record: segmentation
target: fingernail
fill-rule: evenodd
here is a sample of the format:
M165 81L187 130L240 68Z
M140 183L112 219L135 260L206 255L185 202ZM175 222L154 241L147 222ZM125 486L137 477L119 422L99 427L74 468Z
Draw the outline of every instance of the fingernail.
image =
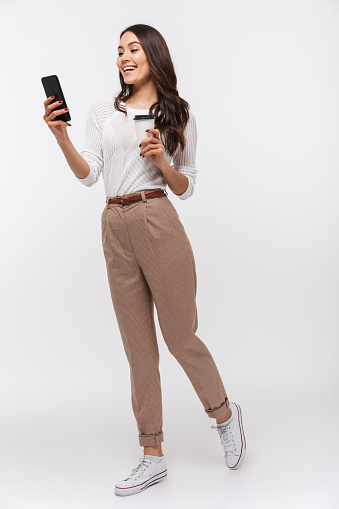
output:
M149 129L144 130L147 132L149 132Z
M139 145L140 148L141 144L141 142Z
M58 103L62 103L64 101L59 100L61 101L58 101Z
M52 96L50 97L53 98L56 96L54 95Z

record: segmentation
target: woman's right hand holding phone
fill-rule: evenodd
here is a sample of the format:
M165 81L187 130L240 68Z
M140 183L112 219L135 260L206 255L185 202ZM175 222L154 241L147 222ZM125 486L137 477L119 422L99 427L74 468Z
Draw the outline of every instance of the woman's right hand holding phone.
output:
M67 109L60 109L53 111L61 102L52 102L54 96L52 96L47 98L44 102L45 112L43 118L55 137L58 142L64 142L68 137L67 128L70 124L61 120L54 120L55 117L67 111Z

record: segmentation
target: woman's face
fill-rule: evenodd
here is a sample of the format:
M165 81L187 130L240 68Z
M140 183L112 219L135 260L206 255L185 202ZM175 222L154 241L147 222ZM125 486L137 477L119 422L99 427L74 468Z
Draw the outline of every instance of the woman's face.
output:
M148 80L150 74L150 70L145 53L135 34L131 32L126 32L120 40L118 50L117 65L124 79L125 83L130 84L139 84ZM125 72L124 68L128 66L132 66L136 69Z

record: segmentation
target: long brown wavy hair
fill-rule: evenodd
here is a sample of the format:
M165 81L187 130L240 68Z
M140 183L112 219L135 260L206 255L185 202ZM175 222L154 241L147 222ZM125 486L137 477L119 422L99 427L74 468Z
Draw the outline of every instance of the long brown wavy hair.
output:
M179 144L183 150L186 144L185 138L183 132L187 124L189 117L189 103L179 96L177 88L177 79L173 64L168 47L162 35L154 28L148 25L142 24L136 24L126 28L120 35L120 39L128 30L137 36L144 51L150 68L150 72L157 90L158 101L152 104L149 109L149 114L154 114L155 118L155 128L161 132L164 146L169 155L172 156ZM127 115L126 109L118 103L121 101L125 101L131 97L133 90L133 85L126 84L119 69L119 77L121 86L121 90L115 98L114 103L115 108Z

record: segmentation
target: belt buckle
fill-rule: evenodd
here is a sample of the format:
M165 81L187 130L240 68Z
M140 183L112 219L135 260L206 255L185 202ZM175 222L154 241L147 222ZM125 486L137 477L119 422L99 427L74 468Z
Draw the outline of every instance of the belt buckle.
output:
M120 201L123 206L125 203L129 203L130 201L130 197L122 197ZM126 201L123 201L124 200Z

